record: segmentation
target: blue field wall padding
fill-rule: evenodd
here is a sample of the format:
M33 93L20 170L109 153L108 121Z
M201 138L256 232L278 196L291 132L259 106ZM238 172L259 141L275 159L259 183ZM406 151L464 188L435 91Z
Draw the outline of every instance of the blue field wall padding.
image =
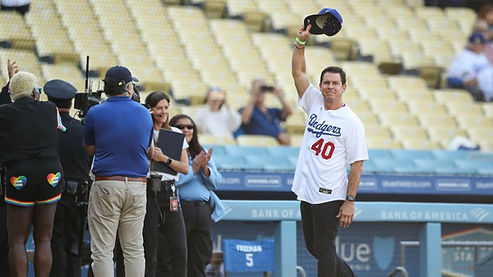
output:
M264 239L251 241L234 239L223 239L224 270L227 272L257 272L274 271L274 239Z

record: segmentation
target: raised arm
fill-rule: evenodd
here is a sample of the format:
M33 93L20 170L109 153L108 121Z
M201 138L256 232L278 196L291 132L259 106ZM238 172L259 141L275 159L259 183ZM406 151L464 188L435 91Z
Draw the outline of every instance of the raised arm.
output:
M292 58L292 74L298 94L299 98L301 98L309 85L309 81L308 77L306 73L306 65L304 52L305 48L305 44L310 35L309 30L311 29L311 25L308 25L306 29L302 26L298 31L297 36L294 47Z

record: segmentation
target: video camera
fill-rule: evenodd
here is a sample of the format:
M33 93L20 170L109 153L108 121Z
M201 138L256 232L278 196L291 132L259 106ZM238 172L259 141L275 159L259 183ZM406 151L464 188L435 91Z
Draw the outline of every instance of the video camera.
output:
M79 118L84 118L87 114L88 110L93 106L101 103L105 101L105 100L102 96L103 90L98 90L95 92L90 91L88 92L82 92L76 93L74 100L74 108L78 110L79 110L77 114Z
M74 99L74 108L78 110L77 116L82 119L87 115L87 113L91 107L104 102L106 99L101 96L104 92L104 85L102 89L100 86L101 82L98 82L98 89L94 92L92 86L92 82L93 81L89 82L89 56L87 56L86 63L85 91L76 93ZM131 98L136 102L140 103L140 95L135 84L134 83L133 90L134 88L134 93Z
M88 110L93 106L101 103L106 100L101 96L105 89L100 89L98 86L98 90L94 92L92 90L92 83L93 82L89 83L89 55L86 58L86 66L85 87L85 91L76 93L74 99L74 108L78 110L77 114L80 119L84 118L87 114Z

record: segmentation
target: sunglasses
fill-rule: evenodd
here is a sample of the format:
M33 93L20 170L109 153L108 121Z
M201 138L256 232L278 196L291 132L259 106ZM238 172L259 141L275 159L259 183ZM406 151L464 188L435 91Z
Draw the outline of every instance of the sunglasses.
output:
M180 125L176 125L175 127L181 130L184 130L182 129L186 128L190 130L193 130L195 126L191 124L178 124Z

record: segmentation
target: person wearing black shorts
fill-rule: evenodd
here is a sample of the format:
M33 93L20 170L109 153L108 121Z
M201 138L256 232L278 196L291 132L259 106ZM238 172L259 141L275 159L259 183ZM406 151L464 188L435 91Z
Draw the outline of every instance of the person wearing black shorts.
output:
M48 276L51 268L52 258L50 243L56 206L56 202L60 199L64 184L62 171L57 152L58 132L66 130L62 125L56 106L52 103L38 101L40 93L39 88L36 84L36 78L33 74L25 72L17 72L10 81L10 95L14 103L0 106L0 162L6 167L6 184L4 200L7 204L7 220L10 268L12 276L27 276L28 263L25 246L32 226L35 244L34 259L34 269L36 276Z

